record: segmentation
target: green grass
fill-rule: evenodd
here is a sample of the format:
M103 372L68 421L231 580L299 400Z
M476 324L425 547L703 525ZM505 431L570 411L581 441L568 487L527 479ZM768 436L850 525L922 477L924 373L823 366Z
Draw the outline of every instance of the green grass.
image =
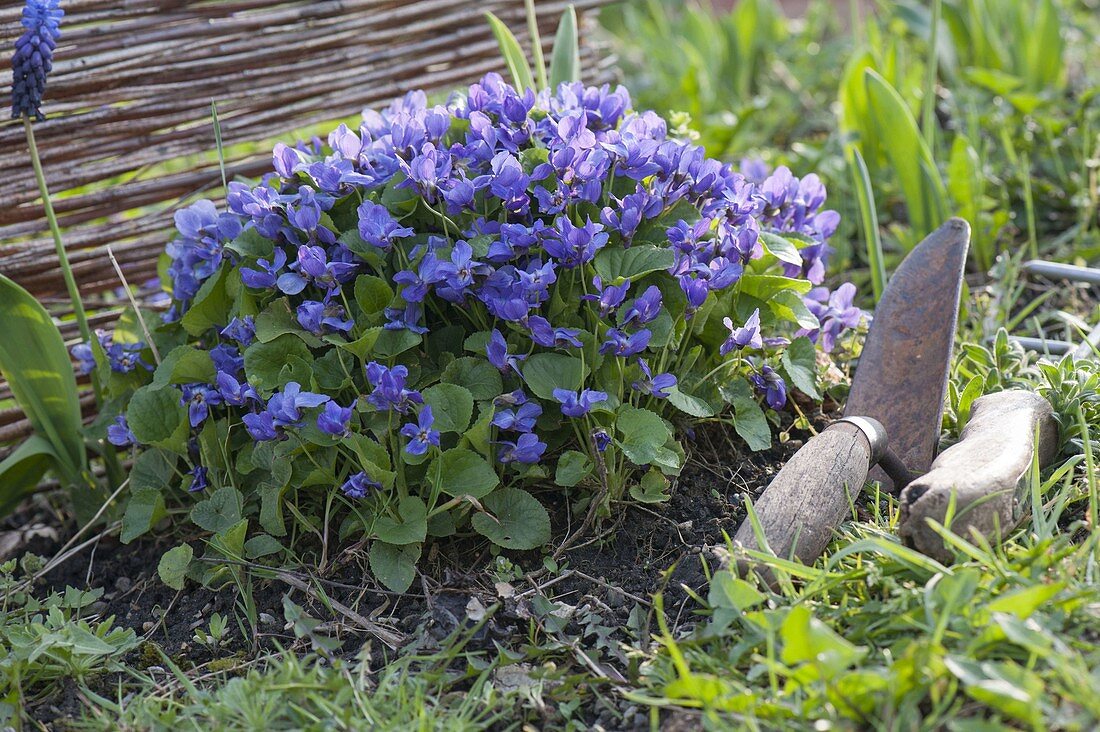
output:
M699 630L681 639L664 638L665 649L652 658L645 681L657 693L647 703L691 706L716 730L732 724L779 726L818 719L886 729L974 728L978 721L1037 729L1094 727L1100 717L1100 680L1093 673L1100 659L1096 630L1096 536L1078 546L1066 536L1043 540L1025 536L995 551L956 539L966 561L938 569L899 553L895 541L874 524L855 524L844 535L845 550L835 553L814 580L795 592L769 597L722 573L710 587L710 618Z
M252 664L230 665L230 670L207 672L199 683L165 658L169 676L135 673L118 699L90 694L91 708L75 729L112 731L119 729L166 730L253 729L294 730L364 729L381 730L475 730L506 721L517 704L517 693L497 690L488 671L468 675L446 670L446 663L458 653L453 649L442 655L410 655L375 672L364 659L329 662L316 654L301 657L288 653L262 658Z

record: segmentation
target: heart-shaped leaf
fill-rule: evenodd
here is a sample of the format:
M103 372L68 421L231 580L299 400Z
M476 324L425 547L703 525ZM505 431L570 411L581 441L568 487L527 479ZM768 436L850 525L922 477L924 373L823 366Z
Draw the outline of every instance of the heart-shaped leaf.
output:
M549 516L545 508L532 496L523 490L512 488L503 488L485 497L482 502L491 514L479 513L473 516L472 523L475 530L498 545L508 549L525 550L534 549L547 543L551 537L551 528Z

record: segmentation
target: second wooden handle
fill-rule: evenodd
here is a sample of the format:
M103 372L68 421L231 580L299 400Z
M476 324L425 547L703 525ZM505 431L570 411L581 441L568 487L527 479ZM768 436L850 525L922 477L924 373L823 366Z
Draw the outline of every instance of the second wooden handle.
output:
M952 531L969 540L975 530L992 542L1013 525L1018 489L1030 469L1036 453L1041 466L1047 465L1054 456L1058 441L1058 426L1049 403L1035 392L1010 390L984 396L974 401L970 419L961 434L959 442L946 450L934 461L928 473L910 483L900 495L899 534L905 543L943 562L951 561L953 553L930 521L942 525L947 523L949 510L953 509Z

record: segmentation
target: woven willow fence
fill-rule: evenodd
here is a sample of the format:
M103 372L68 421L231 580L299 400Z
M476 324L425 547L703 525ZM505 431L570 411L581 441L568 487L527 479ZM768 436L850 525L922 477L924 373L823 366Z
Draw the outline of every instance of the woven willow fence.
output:
M196 195L217 198L221 190L210 104L216 100L229 178L258 176L270 168L270 142L318 124L355 116L365 108L382 106L411 89L444 90L471 83L489 70L504 70L497 47L483 13L495 12L528 45L523 0L203 0L67 0L60 41L43 108L50 119L36 126L39 147L77 280L88 299L93 327L107 327L119 315L121 299L110 293L122 284L106 252L109 245L130 284L139 284L156 275L157 260L168 238L174 209ZM0 271L35 294L62 319L68 314L67 299L31 169L21 123L0 121ZM559 15L570 3L559 0L536 0L541 35L548 52ZM0 444L25 436L30 428L17 408L0 409ZM9 49L21 30L18 22L22 3L10 2L0 9L0 44ZM607 81L609 67L582 31L585 81ZM0 68L0 99L10 100L11 67ZM570 0L582 12L608 0ZM74 323L63 320L62 332L71 340L77 337ZM0 404L10 403L11 392L0 382ZM83 394L86 415L94 403L89 393Z

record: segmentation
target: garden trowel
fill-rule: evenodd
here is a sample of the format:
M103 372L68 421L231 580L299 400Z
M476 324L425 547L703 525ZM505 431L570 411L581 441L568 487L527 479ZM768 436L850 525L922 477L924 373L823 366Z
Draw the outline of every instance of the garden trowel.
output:
M878 305L857 368L843 418L808 441L778 473L754 506L769 549L781 558L793 556L809 565L822 553L876 464L882 470L874 475L890 490L900 491L913 475L929 471L938 442L970 232L967 222L952 218L914 248L893 274ZM752 523L746 519L735 536L745 548L759 549Z

